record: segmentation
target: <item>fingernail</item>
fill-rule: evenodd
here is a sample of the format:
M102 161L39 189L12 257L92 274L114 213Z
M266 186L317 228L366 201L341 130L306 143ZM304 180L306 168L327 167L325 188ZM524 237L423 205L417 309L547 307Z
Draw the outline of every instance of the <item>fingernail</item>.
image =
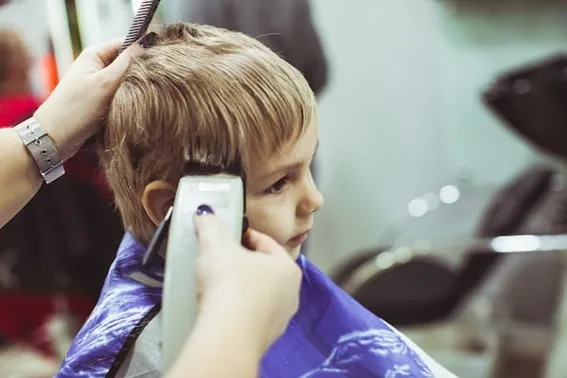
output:
M198 207L196 211L196 215L199 216L209 214L214 214L214 212L212 208L210 206L203 204Z

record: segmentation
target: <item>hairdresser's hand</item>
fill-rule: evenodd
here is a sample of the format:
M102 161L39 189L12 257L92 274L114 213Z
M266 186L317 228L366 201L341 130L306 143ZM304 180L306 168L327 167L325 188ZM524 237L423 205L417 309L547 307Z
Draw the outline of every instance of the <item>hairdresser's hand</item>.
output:
M62 159L66 160L75 154L89 137L93 135L101 128L103 119L113 96L119 86L133 56L139 55L144 50L138 45L132 46L117 57L117 53L121 46L123 40L121 39L85 49L71 66L54 91L34 115L52 137L58 149Z
M246 235L246 243L250 249L246 249L233 240L224 222L217 217L210 214L194 218L198 236L199 259L197 267L198 273L198 283L201 293L201 302L199 319L205 319L222 324L222 322L238 322L237 326L246 330L249 339L260 355L282 334L291 318L298 310L301 278L301 272L298 266L280 245L268 236L251 230Z

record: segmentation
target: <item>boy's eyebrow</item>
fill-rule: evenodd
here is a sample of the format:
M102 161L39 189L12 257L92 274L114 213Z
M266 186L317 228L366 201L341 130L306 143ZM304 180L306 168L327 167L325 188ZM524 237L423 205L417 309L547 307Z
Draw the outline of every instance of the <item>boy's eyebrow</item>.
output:
M279 174L292 171L301 167L305 163L300 161L301 162L295 162L278 168L261 176L260 178L261 180L270 178ZM317 140L317 143L313 154L313 158L315 156L318 150L319 146L319 140Z

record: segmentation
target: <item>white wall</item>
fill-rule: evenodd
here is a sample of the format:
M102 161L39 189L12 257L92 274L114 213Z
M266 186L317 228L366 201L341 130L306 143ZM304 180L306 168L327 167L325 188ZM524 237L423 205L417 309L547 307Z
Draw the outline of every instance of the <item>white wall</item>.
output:
M444 154L439 125L441 76L439 57L439 19L436 8L428 1L396 0L359 0L350 3L338 0L314 0L316 17L331 63L331 84L320 103L320 187L326 199L325 207L321 210L310 246L310 255L324 269L338 258L359 248L376 244L380 233L390 221L399 217L410 199L439 187L447 180L446 167L443 158Z
M431 0L358 0L351 2L336 0L313 0L316 16L332 65L332 83L320 104L321 164L320 186L326 198L325 208L320 212L310 247L311 256L320 267L327 269L339 259L358 249L377 244L381 232L404 213L408 202L416 196L435 191L465 170L471 174L473 187L499 186L534 158L531 149L503 127L483 108L479 100L480 89L501 70L564 48L567 43L567 8L524 6L527 2L519 0L484 2L483 13L461 7L467 0L452 2L461 5L455 9L449 1ZM452 227L456 220L437 218L437 224L429 226L429 230ZM475 217L476 213L462 216Z
M76 0L77 9L81 35L81 41L84 47L98 44L105 41L126 36L129 30L130 25L134 17L131 0Z

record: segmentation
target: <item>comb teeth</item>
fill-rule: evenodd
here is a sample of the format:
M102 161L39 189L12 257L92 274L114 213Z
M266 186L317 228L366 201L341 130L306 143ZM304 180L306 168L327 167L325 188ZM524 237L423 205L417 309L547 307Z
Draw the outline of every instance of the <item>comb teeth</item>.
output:
M151 22L159 4L161 0L144 0L141 4L138 10L125 40L119 52L120 53L124 51L128 47L142 37L142 36L147 30Z

